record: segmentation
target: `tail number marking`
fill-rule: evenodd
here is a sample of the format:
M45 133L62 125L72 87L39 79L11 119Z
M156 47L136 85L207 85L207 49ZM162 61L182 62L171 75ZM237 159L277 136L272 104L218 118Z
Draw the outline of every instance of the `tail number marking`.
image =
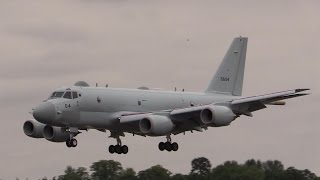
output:
M220 80L224 82L228 82L229 81L229 77L221 77L221 79Z

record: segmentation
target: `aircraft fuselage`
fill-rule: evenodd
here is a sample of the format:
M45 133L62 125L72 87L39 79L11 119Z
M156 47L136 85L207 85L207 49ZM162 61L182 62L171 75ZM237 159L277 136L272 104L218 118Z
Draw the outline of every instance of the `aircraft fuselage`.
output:
M54 92L77 92L78 97L73 99L59 98L53 99L49 99L39 105L44 108L44 104L53 104L55 108L44 109L40 112L35 111L35 116L40 113L49 114L48 111L54 111L55 116L50 118L42 118L36 117L43 123L55 126L66 127L77 127L83 129L88 129L93 128L97 129L122 130L122 127L118 125L117 121L121 114L128 114L141 112L146 113L146 112L163 111L183 108L208 104L228 101L236 98L237 97L224 94L217 94L195 93L187 92L167 91L151 90L129 89L94 87L77 87L72 87L59 89Z

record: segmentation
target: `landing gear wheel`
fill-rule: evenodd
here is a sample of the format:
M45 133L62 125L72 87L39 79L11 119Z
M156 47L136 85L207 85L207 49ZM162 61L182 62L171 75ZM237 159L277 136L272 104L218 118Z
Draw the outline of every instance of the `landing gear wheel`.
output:
M122 152L121 146L119 145L115 145L115 151L117 154L121 154Z
M109 147L109 151L112 155L114 153L121 154L127 154L129 150L128 146L127 145L123 145L121 141L120 136L125 136L123 132L115 131L110 131L111 133L109 137L111 138L115 138L117 142L116 145L110 145Z
M71 148L72 147L70 141L71 140L67 140L66 142L66 146L69 148Z
M114 145L110 145L109 148L109 153L113 154L114 152L115 154L115 146Z
M173 151L177 151L179 148L178 143L175 142L171 144L172 148Z
M160 142L158 146L158 147L160 151L164 151L165 149L165 143L164 142Z
M170 152L171 150L172 152L172 148L173 148L170 142L166 142L165 145L165 149Z
M127 154L129 149L128 150L128 146L125 145L121 147L121 150L123 154Z
M69 142L69 143L72 147L76 147L77 145L78 144L76 139L71 139Z

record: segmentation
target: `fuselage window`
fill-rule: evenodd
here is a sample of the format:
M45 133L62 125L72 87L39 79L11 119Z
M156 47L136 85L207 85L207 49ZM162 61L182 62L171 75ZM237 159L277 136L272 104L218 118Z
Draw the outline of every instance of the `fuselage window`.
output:
M63 96L64 92L54 92L51 97L52 98L61 98Z
M68 91L64 94L63 98L70 99L72 99L71 93L72 92Z
M77 92L72 92L73 99L79 98L78 97L78 96Z

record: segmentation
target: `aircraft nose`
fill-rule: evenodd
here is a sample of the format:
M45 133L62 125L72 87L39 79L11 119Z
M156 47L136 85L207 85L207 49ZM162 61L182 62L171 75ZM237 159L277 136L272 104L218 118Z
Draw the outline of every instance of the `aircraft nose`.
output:
M53 121L54 121L56 117L56 113L55 106L50 102L42 102L42 103L38 105L38 106L34 108L33 113L33 117L38 121L42 123L48 124Z

